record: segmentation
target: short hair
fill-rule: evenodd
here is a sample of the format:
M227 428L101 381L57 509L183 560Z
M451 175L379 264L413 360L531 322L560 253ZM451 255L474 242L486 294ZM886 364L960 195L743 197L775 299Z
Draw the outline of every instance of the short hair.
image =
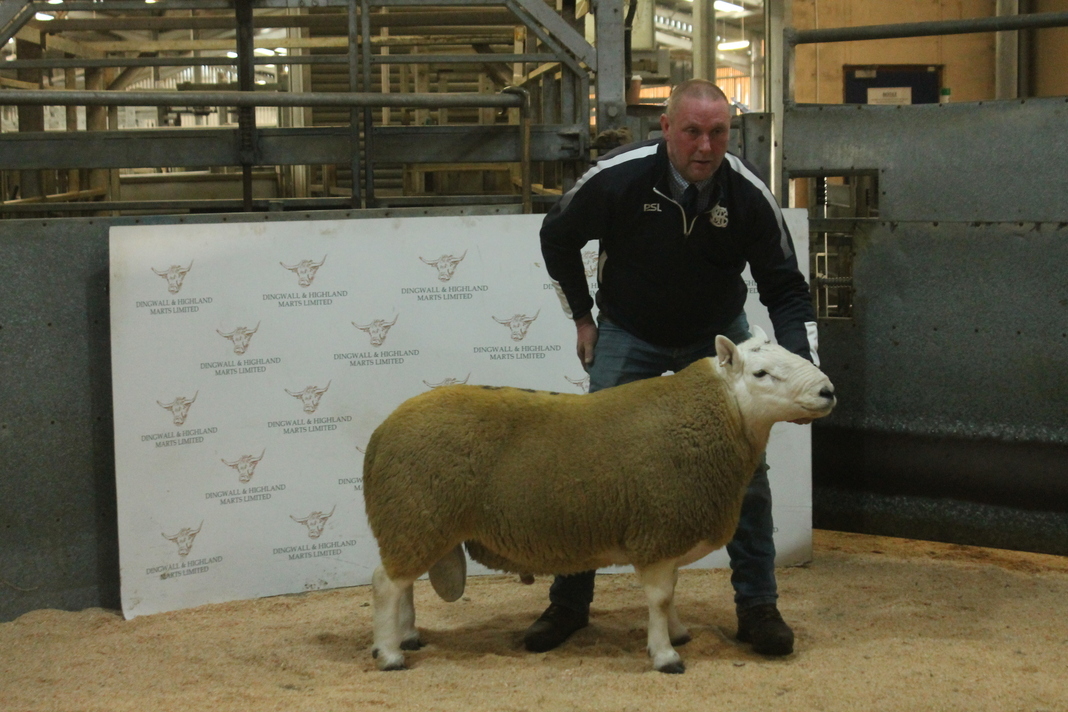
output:
M669 118L673 117L680 101L684 98L701 98L716 101L723 101L729 105L729 100L725 93L715 84L707 80L694 78L682 82L673 89L666 103L665 112Z

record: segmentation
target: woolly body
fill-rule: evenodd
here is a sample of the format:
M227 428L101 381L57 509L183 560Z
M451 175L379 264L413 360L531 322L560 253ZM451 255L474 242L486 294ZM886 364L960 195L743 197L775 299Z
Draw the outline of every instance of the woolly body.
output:
M682 556L704 541L714 550L728 542L735 531L744 490L767 443L746 440L738 405L708 358L675 375L641 381L583 396L464 385L436 389L406 401L373 433L365 458L363 486L368 520L379 544L384 569L391 578L417 577L463 540L472 558L492 568L520 573L567 574L628 562L639 566Z

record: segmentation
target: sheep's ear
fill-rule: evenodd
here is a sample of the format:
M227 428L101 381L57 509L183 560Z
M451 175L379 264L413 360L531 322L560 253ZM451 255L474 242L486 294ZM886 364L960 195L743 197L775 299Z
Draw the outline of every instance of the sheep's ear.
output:
M715 342L718 365L724 368L731 368L735 365L740 362L737 346L728 338L722 335L717 335Z
M753 338L758 340L762 343L770 343L770 339L765 332L760 326L756 325L751 325L750 329L752 334Z

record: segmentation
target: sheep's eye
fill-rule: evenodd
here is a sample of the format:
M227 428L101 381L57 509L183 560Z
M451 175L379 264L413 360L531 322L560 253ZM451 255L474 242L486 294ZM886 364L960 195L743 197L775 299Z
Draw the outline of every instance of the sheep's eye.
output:
M762 378L768 375L767 371L765 370L760 370L752 374L757 378Z

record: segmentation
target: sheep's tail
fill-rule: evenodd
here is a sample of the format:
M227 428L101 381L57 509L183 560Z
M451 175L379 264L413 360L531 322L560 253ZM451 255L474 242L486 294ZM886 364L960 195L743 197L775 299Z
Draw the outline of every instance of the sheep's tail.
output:
M429 579L436 593L447 602L453 602L459 599L464 592L466 579L466 560L462 544L458 545L430 567L429 572Z

